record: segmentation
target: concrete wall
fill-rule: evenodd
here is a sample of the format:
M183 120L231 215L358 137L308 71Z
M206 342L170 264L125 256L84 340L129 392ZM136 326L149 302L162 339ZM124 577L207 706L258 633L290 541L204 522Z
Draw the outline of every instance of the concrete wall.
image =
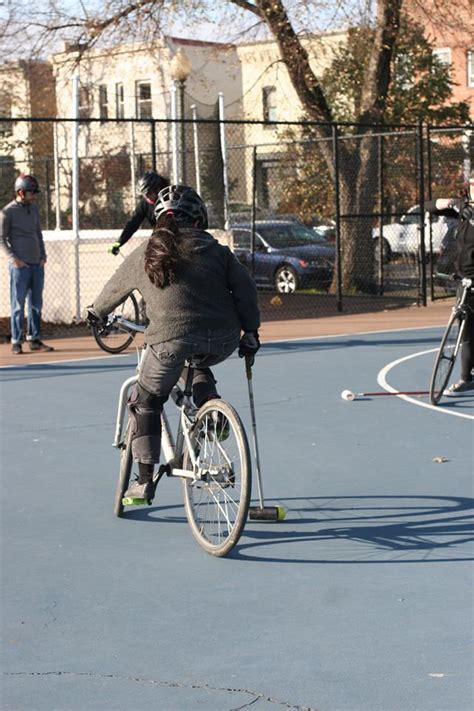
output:
M72 323L76 315L76 248L71 230L43 231L48 258L45 273L43 320L54 323ZM99 230L83 230L81 234L78 251L79 255L80 308L82 317L85 308L94 300L106 282L110 278L122 261L120 256L115 257L107 252L108 247L119 237L121 231ZM0 254L0 317L10 317L8 265L8 259L2 250ZM121 253L126 256L137 247L138 242L151 236L149 230L139 230L127 244L122 248ZM232 247L231 235L220 230L209 230L220 242Z

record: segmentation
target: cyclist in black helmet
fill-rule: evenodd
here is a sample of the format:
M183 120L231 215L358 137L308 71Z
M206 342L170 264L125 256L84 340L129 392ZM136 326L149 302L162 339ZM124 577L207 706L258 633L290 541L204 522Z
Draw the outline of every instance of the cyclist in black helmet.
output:
M138 182L137 187L137 192L141 197L139 202L132 216L125 226L117 242L110 246L108 251L113 255L117 255L122 247L133 235L140 227L144 220L147 220L153 228L157 222L154 213L154 206L159 192L164 188L169 185L169 180L150 169L143 175Z
M156 202L156 224L152 236L126 258L88 310L88 321L94 322L105 317L135 289L139 290L146 301L149 324L145 332L146 349L141 363L138 383L130 395L129 408L132 425L132 452L134 461L138 463L138 479L132 482L124 496L145 502L154 496L153 475L154 465L159 462L161 433L160 413L172 389L180 377L185 378L184 363L190 357L199 357L199 366L194 370L193 397L197 408L210 399L218 397L215 378L209 367L226 359L238 347L240 356L254 356L259 347L258 329L260 324L256 287L248 271L237 259L229 248L220 244L206 230L208 224L206 207L199 195L188 186L170 186L161 191Z

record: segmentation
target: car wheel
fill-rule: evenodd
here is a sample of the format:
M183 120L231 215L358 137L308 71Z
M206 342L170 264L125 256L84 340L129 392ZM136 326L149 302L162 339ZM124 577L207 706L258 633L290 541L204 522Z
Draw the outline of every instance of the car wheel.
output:
M277 269L275 276L275 288L280 293L294 293L298 287L298 277L295 271L291 267L284 265Z
M388 241L384 238L382 238L383 252L383 263L389 263L392 257L392 253L390 245ZM374 248L374 252L377 263L380 258L380 243L377 237Z

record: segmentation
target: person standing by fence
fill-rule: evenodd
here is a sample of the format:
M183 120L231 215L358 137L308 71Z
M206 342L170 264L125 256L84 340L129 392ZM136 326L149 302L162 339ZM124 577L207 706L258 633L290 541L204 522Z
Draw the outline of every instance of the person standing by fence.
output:
M11 317L11 333L12 353L22 354L25 302L28 297L28 322L26 338L31 351L53 351L53 348L43 343L40 336L44 281L44 266L46 262L46 253L41 229L39 211L35 202L40 191L37 179L33 175L21 175L15 180L15 199L2 209L0 215L0 245L9 257Z

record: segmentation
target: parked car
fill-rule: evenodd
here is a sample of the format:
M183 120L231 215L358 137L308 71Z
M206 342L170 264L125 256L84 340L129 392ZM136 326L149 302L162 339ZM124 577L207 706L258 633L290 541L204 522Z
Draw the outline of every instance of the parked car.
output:
M419 206L417 205L409 209L406 214L402 216L399 223L392 223L383 226L382 230L384 261L389 261L394 254L415 255L419 254L420 236L420 213ZM452 227L456 220L452 218L439 215L431 215L432 245L433 254L437 255L440 251L442 240ZM430 214L426 211L424 222L425 248L428 256L430 250ZM372 229L372 237L378 240L380 232L379 227ZM377 243L375 249L379 249Z
M336 238L336 224L333 220L329 218L314 217L309 221L304 223L313 230L317 234L322 237L329 242L335 242Z
M291 293L300 288L314 286L327 290L331 284L334 268L335 248L312 230L302 224L292 220L271 220L267 221L255 221L255 248L252 268L252 254L251 247L252 231L250 223L231 225L233 239L234 251L239 260L249 268L253 273L257 286L273 288L282 293Z

